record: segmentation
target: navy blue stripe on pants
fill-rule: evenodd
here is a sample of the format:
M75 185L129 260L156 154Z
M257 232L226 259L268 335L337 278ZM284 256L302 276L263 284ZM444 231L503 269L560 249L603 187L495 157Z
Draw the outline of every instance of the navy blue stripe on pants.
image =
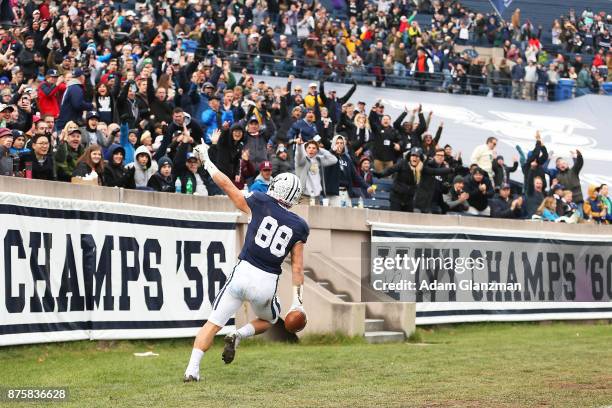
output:
M229 285L234 275L237 266L240 264L241 260L239 260L239 262L235 265L229 278L219 293L216 297L214 302L213 305L213 310L217 310L216 309L221 298L224 292Z

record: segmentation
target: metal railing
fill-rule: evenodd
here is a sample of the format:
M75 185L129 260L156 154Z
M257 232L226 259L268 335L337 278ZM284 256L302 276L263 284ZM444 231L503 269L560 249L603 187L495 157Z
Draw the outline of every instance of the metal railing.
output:
M449 71L440 72L438 67L434 73L411 73L410 67L396 65L386 73L384 68L363 65L362 69L356 71L347 66L330 65L326 60L300 57L283 58L270 55L242 52L232 50L214 49L214 56L231 61L232 69L246 69L250 74L286 77L293 75L297 78L317 81L323 79L328 82L365 84L375 86L413 90L447 93L545 101L551 100L569 99L576 95L575 87L569 89L565 88L562 96L557 86L536 85L527 85L515 82L510 79L494 78L464 74L458 78ZM199 48L197 52L205 58L207 50Z

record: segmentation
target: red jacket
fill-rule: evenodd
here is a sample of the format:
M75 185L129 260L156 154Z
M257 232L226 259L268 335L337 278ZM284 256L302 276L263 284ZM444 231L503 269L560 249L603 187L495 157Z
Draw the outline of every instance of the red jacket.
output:
M60 106L61 98L66 88L66 83L64 82L56 86L54 86L45 81L39 85L38 92L38 105L41 115L50 114L57 118L60 112Z

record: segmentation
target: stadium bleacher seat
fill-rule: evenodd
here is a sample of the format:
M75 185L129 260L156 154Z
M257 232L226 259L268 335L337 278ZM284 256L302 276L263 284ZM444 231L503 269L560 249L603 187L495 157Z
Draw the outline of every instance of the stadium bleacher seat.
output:
M364 202L364 208L375 209L388 210L390 207L390 203L388 200L378 199L365 199Z
M579 2L573 1L545 0L514 0L502 14L505 20L510 20L512 14L516 8L520 8L521 12L521 21L522 23L529 19L535 26L542 25L542 32L544 39L550 38L550 31L553 21L563 15L567 15L570 8L575 8L578 14L588 6L595 12L602 10L610 12L610 0L583 0ZM492 13L494 10L489 1L475 0L461 0L462 5L478 12L487 13Z
M373 181L373 185L374 183L377 187L376 188L376 192L390 192L392 187L393 181L390 179L374 178Z
M390 196L390 192L388 191L381 191L377 189L374 195L374 198L376 198L376 200L382 199L385 200L389 200Z
M352 73L350 77L360 84L371 84L371 82L376 80L376 77L373 75L361 73Z

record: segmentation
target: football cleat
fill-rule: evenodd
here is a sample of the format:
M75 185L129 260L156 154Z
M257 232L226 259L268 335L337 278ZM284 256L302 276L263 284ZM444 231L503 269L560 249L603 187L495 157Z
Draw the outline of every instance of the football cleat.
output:
M225 336L224 340L225 344L224 349L222 355L222 359L226 364L230 364L234 360L236 351L237 340L237 334L233 333Z
M199 376L188 375L184 375L183 381L184 383L195 382L199 382L200 380Z

